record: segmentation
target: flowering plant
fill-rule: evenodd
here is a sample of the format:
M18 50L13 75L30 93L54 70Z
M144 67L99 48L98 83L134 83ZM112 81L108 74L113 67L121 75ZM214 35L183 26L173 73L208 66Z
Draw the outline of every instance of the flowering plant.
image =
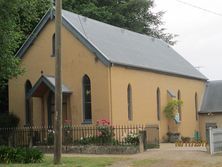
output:
M53 145L54 143L54 137L55 131L51 129L48 129L47 142L48 145Z
M131 131L129 133L124 135L124 137L123 137L126 143L129 144L138 145L139 143L139 134L135 132Z
M104 144L105 143L111 143L114 135L114 127L112 126L111 125L109 121L105 119L100 119L102 120L97 120L96 125L97 132L97 136L99 139L100 143Z

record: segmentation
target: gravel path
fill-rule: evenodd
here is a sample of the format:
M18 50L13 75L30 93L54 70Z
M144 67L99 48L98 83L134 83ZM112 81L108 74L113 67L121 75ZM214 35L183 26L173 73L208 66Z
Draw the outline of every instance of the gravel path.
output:
M161 144L160 149L157 149L149 150L143 153L128 156L129 159L125 161L118 162L110 166L111 167L133 167L133 163L134 161L150 159L148 160L154 160L154 163L152 164L147 165L147 166L152 167L222 167L222 163L221 156L219 155L211 156L206 150L206 148L195 148L191 147L181 148L176 148L174 145L170 144ZM146 167L146 164L144 164L140 166L142 167Z
M160 149L153 149L149 150L145 151L147 152L130 155L94 155L96 154L91 155L87 154L88 155L80 154L63 154L63 156L85 157L114 157L123 158L123 160L115 163L108 167L134 167L133 163L136 161L151 160L154 162L152 163L147 165L146 162L136 167L222 167L222 160L221 155L217 155L211 156L206 150L206 148L202 147L197 148L193 147L185 147L179 148L174 146L176 145L172 144L165 144L165 143L160 145Z

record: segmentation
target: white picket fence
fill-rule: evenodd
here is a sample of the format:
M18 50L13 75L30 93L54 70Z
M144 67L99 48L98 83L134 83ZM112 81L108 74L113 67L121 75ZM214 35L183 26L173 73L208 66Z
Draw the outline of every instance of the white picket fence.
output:
M211 155L219 153L222 153L222 129L220 128L211 128L210 126L209 131L209 137L210 151Z

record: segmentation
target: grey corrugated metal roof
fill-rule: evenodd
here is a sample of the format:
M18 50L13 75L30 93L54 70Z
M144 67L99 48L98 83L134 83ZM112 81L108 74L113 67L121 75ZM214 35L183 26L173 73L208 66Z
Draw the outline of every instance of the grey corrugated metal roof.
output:
M51 76L49 76L43 75L53 87L54 89L55 87L55 77ZM65 93L70 93L71 91L68 87L63 84L62 85L62 92Z
M161 72L180 75L200 79L207 80L207 78L196 69L188 62L167 44L161 40L141 34L130 31L117 27L84 17L73 13L68 11L63 10L62 14L64 18L70 22L72 26L76 29L102 53L110 62L115 64L133 67L146 69Z
M222 112L222 81L211 81L207 83L205 92L203 100L199 113Z
M91 19L63 10L62 12L63 22L64 26L87 47L106 65L112 64L148 70L161 73L173 75L178 75L184 77L194 78L202 80L207 80L207 78L196 69L180 55L164 42L162 40L153 38L146 35L140 34L107 24ZM19 50L16 55L21 58L22 58L24 54L31 45L45 25L52 17L50 9L46 14L41 20L32 33Z

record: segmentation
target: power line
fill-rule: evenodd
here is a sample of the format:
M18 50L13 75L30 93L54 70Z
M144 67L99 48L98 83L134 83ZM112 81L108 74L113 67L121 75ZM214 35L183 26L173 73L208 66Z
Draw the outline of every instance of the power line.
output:
M197 9L210 13L215 15L220 16L222 17L222 14L220 13L218 13L214 11L203 8L196 5L194 5L190 3L179 0L175 0L178 2L184 4L188 6L190 6Z

